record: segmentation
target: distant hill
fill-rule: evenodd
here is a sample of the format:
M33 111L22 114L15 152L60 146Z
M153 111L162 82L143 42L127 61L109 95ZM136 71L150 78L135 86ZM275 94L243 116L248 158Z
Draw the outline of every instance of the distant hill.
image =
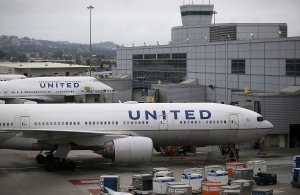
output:
M72 43L65 41L58 41L40 40L32 38L26 37L20 38L16 36L10 36L2 35L0 38L0 51L9 52L35 52L52 54L57 52L61 52L65 55L89 55L89 44ZM92 44L92 53L96 55L107 57L116 57L116 50L118 45L112 42L106 41L108 42L103 42Z

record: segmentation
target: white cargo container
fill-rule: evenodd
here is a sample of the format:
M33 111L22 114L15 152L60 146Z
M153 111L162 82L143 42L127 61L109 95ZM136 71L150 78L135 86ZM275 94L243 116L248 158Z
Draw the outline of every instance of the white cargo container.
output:
M215 182L219 182L225 185L229 184L228 183L228 172L226 171L217 171L213 172L209 172L207 176L207 180L210 181Z
M161 177L173 177L173 171L159 171L155 173L154 174L154 178Z
M233 180L232 182L231 180L231 185L236 185L240 186L241 192L242 195L251 194L251 193L253 189L254 182L251 180Z
M167 183L174 182L175 182L175 181L174 177L160 177L156 178L153 178L153 194L166 194L167 192Z
M201 187L201 185L203 178L201 174L189 174L185 173L181 175L181 182L186 184L192 186L192 190L199 190Z
M255 160L253 161L247 161L246 165L248 169L249 168L252 168L253 170L253 174L256 175L259 171L260 168L260 172L267 172L267 168L268 166L266 161L262 160Z
M168 186L167 191L167 195L191 195L192 193L192 187L188 185L170 185L172 186Z
M184 170L184 173L191 174L201 174L204 178L205 172L204 168L201 168L195 167L193 168L189 168Z
M203 176L203 179L207 179L207 176L209 172L221 171L225 171L225 166L223 165L209 165L211 166L206 166L204 167L205 173Z
M220 194L221 195L242 195L240 192L240 186L234 185L230 186L225 186L221 187L219 192Z
M156 172L165 171L170 171L170 169L165 167L156 167L158 168L153 168L153 173L152 171L153 175L153 177Z

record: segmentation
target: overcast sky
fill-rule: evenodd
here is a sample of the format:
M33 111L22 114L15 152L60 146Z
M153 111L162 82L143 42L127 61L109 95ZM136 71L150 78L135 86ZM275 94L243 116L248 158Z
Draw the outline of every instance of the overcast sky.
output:
M92 5L96 8L92 10L92 42L95 43L106 41L112 41L118 44L123 44L130 47L133 42L136 45L141 45L145 42L148 44L156 44L156 40L163 44L167 44L171 38L171 27L182 26L179 8L183 3L208 3L209 0L105 0L4 0L0 0L0 35L15 35L21 37L26 37L57 41L66 41L80 43L89 43L89 13L87 6ZM210 0L210 2L215 5L215 9L218 13L216 16L216 23L226 23L230 22L243 23L288 23L288 36L300 36L300 0Z

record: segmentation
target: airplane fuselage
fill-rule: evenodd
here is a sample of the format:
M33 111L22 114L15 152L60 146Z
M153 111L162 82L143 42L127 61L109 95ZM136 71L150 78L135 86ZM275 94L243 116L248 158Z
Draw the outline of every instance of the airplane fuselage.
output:
M0 98L5 99L20 98L32 100L37 100L43 102L57 102L62 101L62 96L69 96L91 94L98 94L109 91L112 91L113 89L92 77L39 77L35 78L29 78L20 80L13 80L5 82L0 82Z
M184 103L132 104L121 103L117 104L99 104L77 105L56 104L52 105L0 105L0 130L4 131L17 132L21 131L26 137L26 133L44 132L47 136L51 136L52 131L64 133L82 133L93 134L96 136L86 141L82 142L81 137L64 137L63 139L53 138L53 142L62 143L74 143L78 145L90 146L101 145L96 135L130 135L147 137L152 139L154 146L175 145L197 146L208 145L216 145L248 142L266 134L273 126L267 121L262 119L261 115L249 110L238 107L211 103ZM44 142L49 142L49 137ZM43 141L43 135L39 140Z

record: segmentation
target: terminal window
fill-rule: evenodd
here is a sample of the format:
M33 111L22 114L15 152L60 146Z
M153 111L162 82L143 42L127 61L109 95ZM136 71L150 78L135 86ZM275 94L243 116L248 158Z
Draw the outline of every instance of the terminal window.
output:
M185 80L186 74L186 53L162 53L160 54L136 54L132 56L133 73L134 87L139 87L150 88L151 84L164 83L179 83Z
M286 75L291 76L300 76L300 59L287 59L286 62Z
M231 63L231 72L235 74L245 74L245 60L243 59L234 59L236 60L232 60Z

